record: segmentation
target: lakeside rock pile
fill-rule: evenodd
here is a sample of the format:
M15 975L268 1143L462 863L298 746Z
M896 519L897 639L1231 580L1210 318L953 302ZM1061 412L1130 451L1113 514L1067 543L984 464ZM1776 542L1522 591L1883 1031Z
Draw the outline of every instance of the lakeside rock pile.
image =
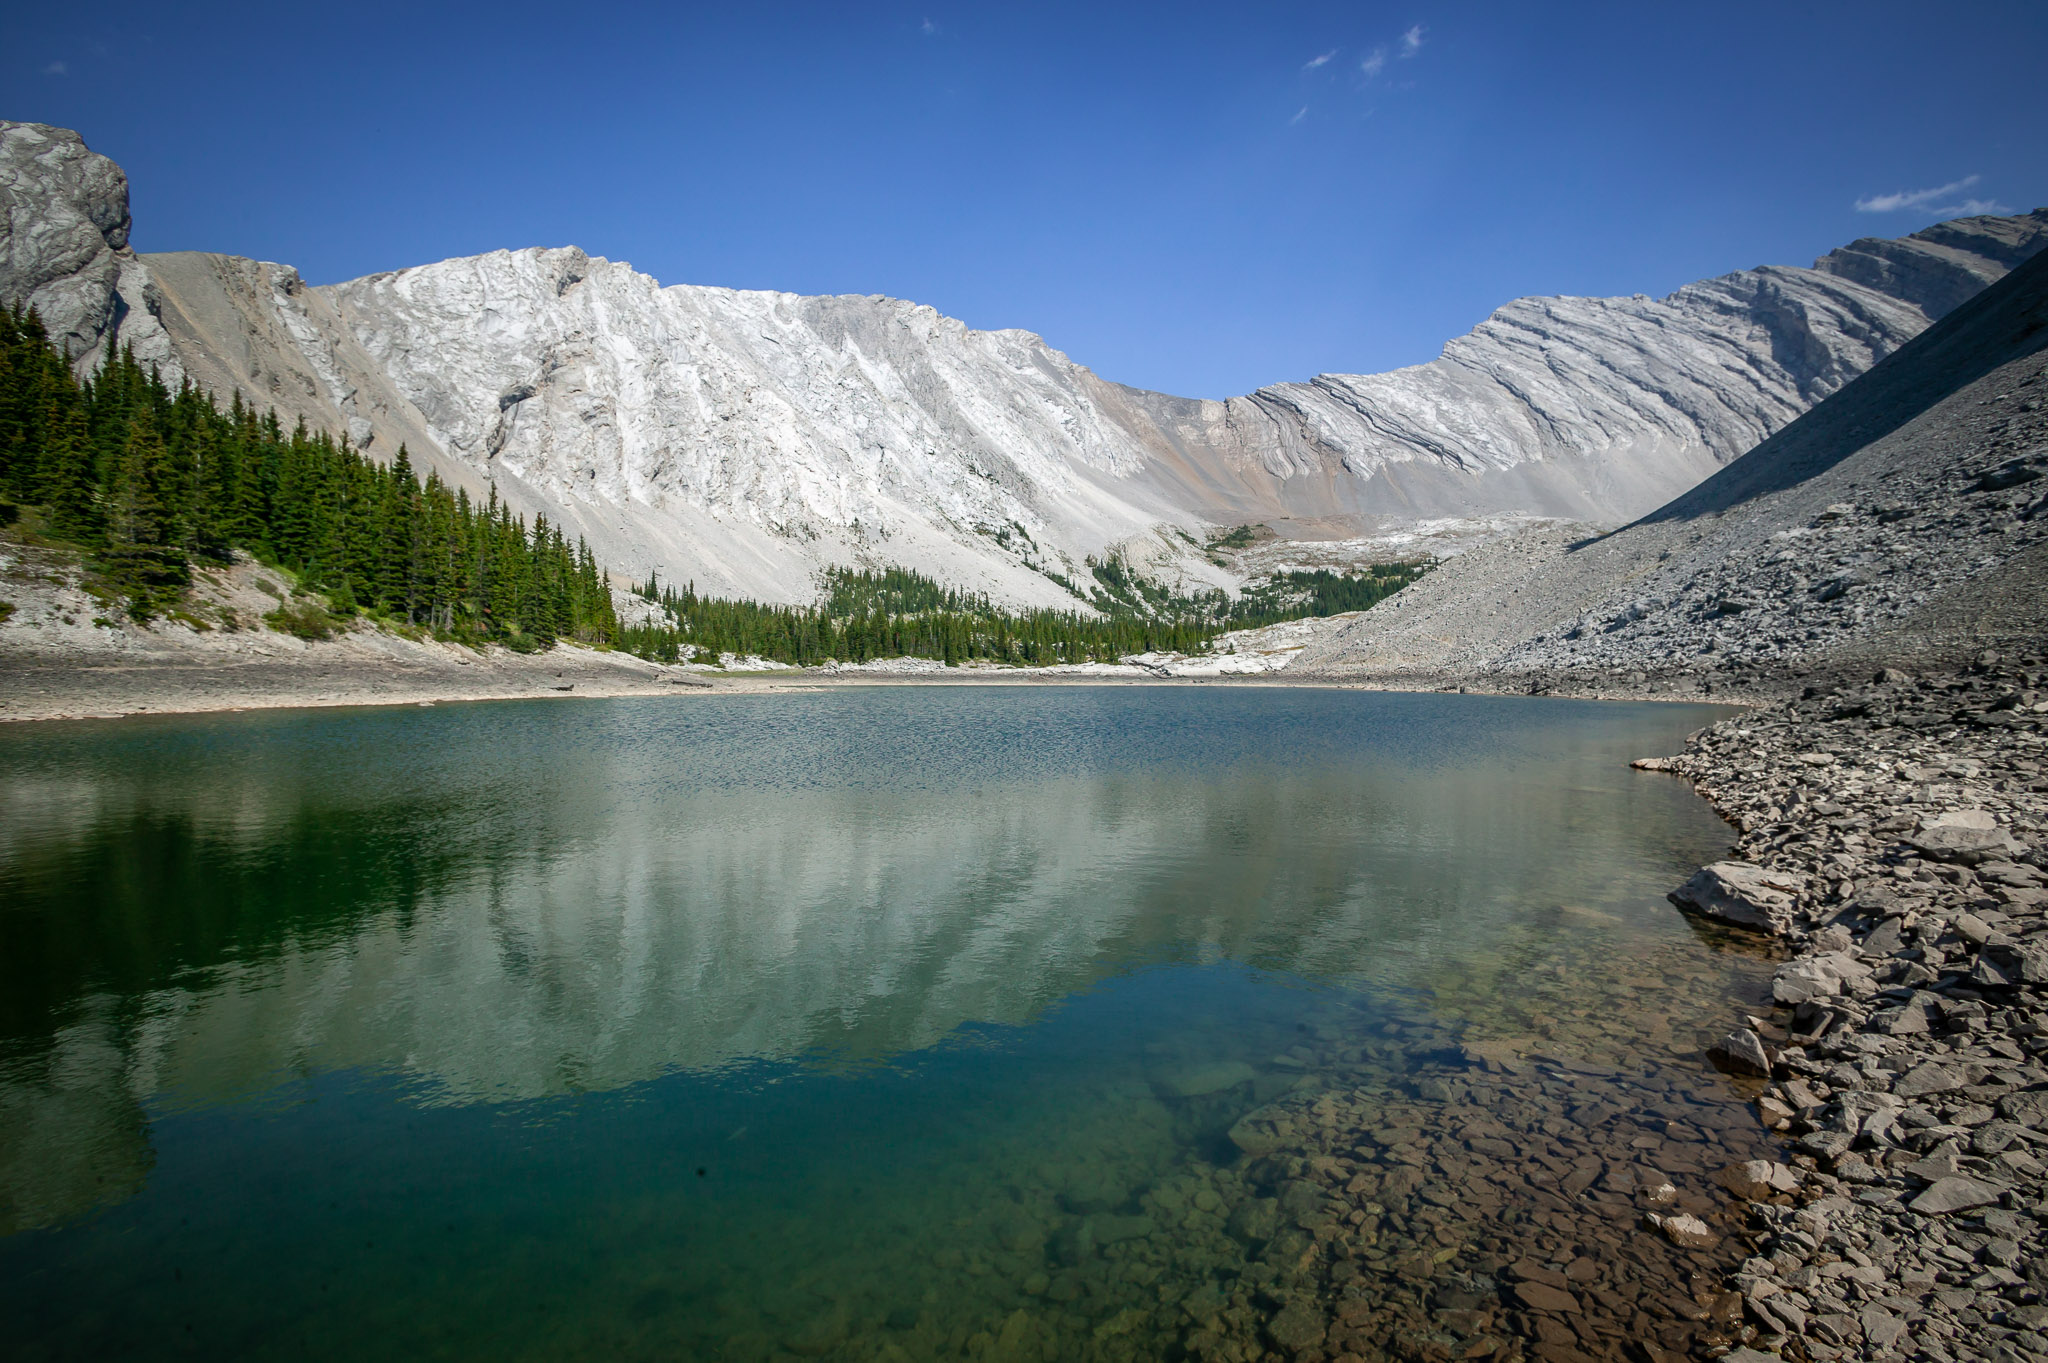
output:
M1716 1049L1725 1066L1769 1078L1757 1106L1764 1125L1794 1140L1788 1200L1770 1177L1730 1183L1741 1195L1772 1194L1750 1206L1753 1254L1733 1276L1753 1344L1789 1359L2048 1359L2048 884L2048 652L2016 656L1981 655L1965 672L1919 678L1888 668L1863 685L1811 688L1797 701L1725 722L1697 736L1685 756L1648 765L1685 774L1741 831L1735 861L1707 868L1673 896L1689 909L1780 935L1797 949L1772 980L1772 1015L1732 1034Z

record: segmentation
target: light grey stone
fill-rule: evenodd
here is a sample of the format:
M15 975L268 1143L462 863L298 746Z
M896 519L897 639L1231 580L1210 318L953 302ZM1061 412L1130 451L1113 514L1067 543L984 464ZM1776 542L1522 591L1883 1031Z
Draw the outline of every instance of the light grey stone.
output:
M1996 1204L2005 1193L2003 1187L1960 1175L1942 1177L1908 1203L1910 1209L1923 1215L1947 1214Z
M1803 882L1798 878L1743 862L1723 861L1704 867L1671 895L1675 901L1708 916L1745 927L1774 931L1788 922Z

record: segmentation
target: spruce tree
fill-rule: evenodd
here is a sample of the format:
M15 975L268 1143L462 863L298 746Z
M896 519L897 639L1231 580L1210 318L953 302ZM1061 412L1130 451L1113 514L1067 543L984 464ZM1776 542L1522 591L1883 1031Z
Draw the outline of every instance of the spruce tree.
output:
M109 581L128 595L130 614L138 620L146 620L172 603L190 580L187 562L173 541L173 525L164 494L171 475L169 454L151 416L147 412L132 425L117 462L106 503L106 546L100 558Z

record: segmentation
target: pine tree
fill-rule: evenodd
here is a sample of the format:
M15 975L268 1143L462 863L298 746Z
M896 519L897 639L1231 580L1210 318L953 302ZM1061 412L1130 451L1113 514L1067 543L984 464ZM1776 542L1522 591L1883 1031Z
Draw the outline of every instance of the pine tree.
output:
M106 547L101 556L108 580L128 595L130 614L144 621L173 602L190 580L187 561L172 541L172 525L164 494L171 477L169 453L148 411L130 427L115 469L106 505Z

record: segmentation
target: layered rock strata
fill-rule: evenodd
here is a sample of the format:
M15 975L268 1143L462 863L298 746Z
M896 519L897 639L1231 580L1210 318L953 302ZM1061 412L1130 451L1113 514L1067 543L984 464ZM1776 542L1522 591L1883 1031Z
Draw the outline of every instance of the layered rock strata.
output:
M2048 260L2036 259L1963 307L1904 350L1699 487L1630 527L1606 536L1587 525L1550 527L1483 546L1457 558L1303 656L1303 670L1421 685L1458 683L1507 690L1748 691L1849 659L1859 672L1887 650L1967 656L1991 641L2037 637L2048 612Z

